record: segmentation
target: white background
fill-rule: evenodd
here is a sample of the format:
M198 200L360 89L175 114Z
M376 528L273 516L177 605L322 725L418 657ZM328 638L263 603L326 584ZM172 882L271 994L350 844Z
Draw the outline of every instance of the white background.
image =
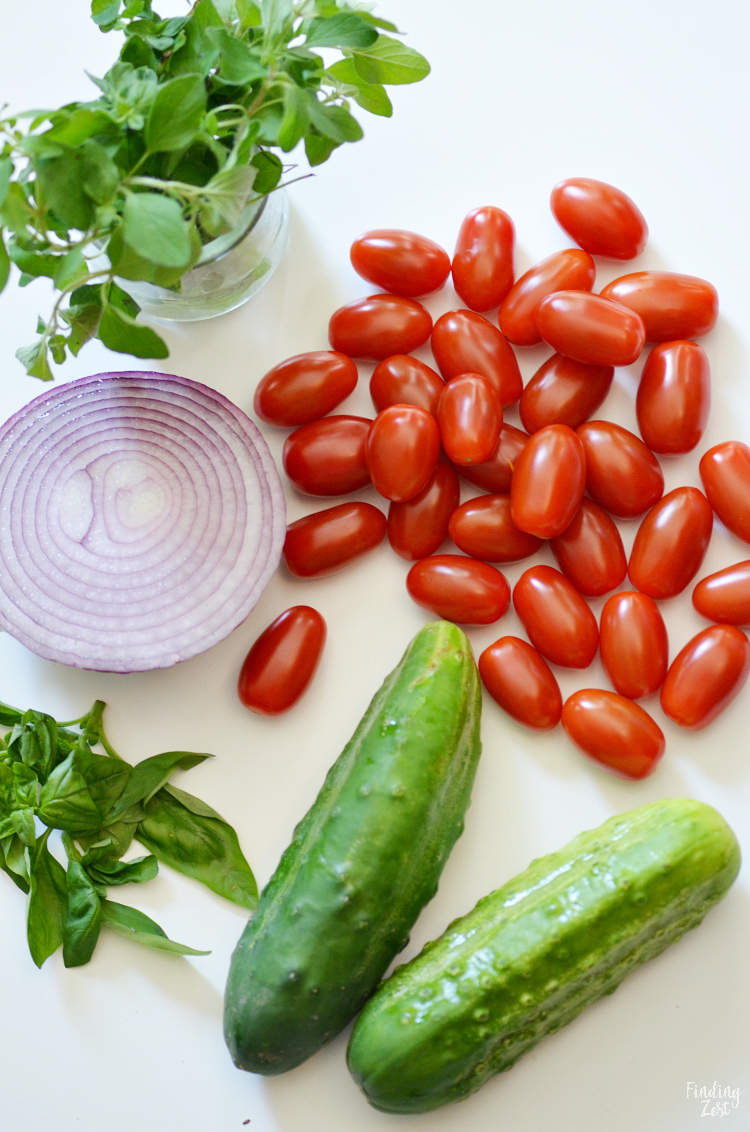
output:
M392 88L395 113L391 122L360 113L367 135L293 188L290 245L278 273L251 304L219 320L165 329L171 355L163 369L211 384L251 413L254 388L267 369L290 354L327 347L327 320L335 307L371 291L348 265L350 240L369 227L416 229L452 249L463 214L477 205L498 204L513 216L518 232L518 271L569 243L548 211L549 190L561 178L585 174L619 185L635 199L651 226L648 248L631 267L600 261L597 288L627 269L665 268L707 277L719 288L722 315L704 344L712 367L714 403L708 430L695 454L664 463L667 488L700 483L697 468L703 450L726 438L750 441L748 67L750 9L744 0L631 0L628 4L587 0L466 0L387 0L377 10L397 22L434 66L429 79L413 87ZM22 893L0 876L1 1124L12 1132L125 1132L322 1132L331 1128L351 1132L673 1132L702 1126L701 1105L685 1096L688 1081L742 1090L724 1128L750 1129L749 893L745 873L702 926L460 1106L421 1117L388 1117L369 1108L344 1068L346 1033L293 1073L267 1081L235 1070L222 1040L222 995L230 954L246 920L244 913L165 868L155 882L123 890L122 898L154 916L172 937L213 951L209 958L177 959L149 952L104 931L91 964L67 972L58 953L38 972L26 950ZM280 569L246 623L212 651L170 671L126 676L77 671L43 661L0 634L0 699L72 718L103 697L111 741L132 762L166 749L213 751L218 757L177 780L221 811L234 826L262 886L378 686L427 616L410 602L403 585L407 567L385 544L363 561L324 581L300 582ZM465 830L446 867L438 894L416 924L406 957L534 858L617 812L663 796L693 795L718 807L750 850L750 687L709 730L686 734L663 717L656 697L647 705L665 731L668 751L653 777L639 784L620 781L583 759L559 730L543 736L524 731L485 698L482 759ZM4 5L0 43L0 94L17 110L94 96L82 69L101 75L115 57L117 38L100 34L88 18L88 3ZM252 640L285 607L313 603L328 620L329 639L318 675L305 700L286 716L268 721L244 711L234 695L237 670ZM43 390L14 360L15 349L33 339L36 313L48 310L45 282L21 291L10 285L0 300L0 419ZM705 624L692 609L690 591L663 605L673 655ZM599 414L636 428L633 399L642 362L622 372ZM140 365L92 343L57 379ZM701 576L750 554L718 524ZM512 611L497 626L468 630L477 654L500 635L524 632ZM559 672L564 695L582 686L609 686L597 660L589 672ZM366 368L344 411L371 414ZM426 303L434 316L459 304L449 286ZM288 490L291 520L321 506ZM549 351L519 351L527 379ZM285 434L262 427L278 458ZM629 550L636 525L620 525ZM506 569L511 584L530 563Z

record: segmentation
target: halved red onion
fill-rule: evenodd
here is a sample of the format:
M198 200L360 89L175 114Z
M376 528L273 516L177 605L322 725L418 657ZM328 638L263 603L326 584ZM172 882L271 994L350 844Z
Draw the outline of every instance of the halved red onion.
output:
M285 503L279 476L266 444L253 422L223 395L195 381L165 374L136 371L94 375L62 385L39 396L0 427L0 626L40 656L83 668L124 673L167 667L203 652L227 636L251 611L278 564L285 536Z

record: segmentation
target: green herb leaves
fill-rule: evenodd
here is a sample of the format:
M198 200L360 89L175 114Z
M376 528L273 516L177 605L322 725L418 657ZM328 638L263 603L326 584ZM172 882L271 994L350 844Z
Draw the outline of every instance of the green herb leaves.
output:
M153 153L183 149L190 145L197 135L206 112L206 92L203 81L198 75L188 74L173 79L158 88L145 127L145 139L148 152Z

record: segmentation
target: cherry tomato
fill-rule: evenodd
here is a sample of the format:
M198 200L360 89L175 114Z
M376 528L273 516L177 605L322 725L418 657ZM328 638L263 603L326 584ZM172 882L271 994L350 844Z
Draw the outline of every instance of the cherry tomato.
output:
M668 668L668 640L666 628L658 607L652 598L640 592L624 591L612 595L603 606L600 622L600 654L605 671L618 693L631 699L637 699L655 692L663 683Z
M540 653L524 640L513 636L505 636L487 648L479 657L478 668L485 687L494 700L509 714L520 723L535 730L545 731L553 729L559 723L562 707L562 698L558 684L548 665Z
M357 368L352 359L343 354L332 351L316 351L291 357L271 369L261 380L256 390L254 404L255 413L267 423L281 427L295 427L320 419L341 403L355 388L358 378Z
M645 330L642 322L636 313L618 303L584 291L566 290L550 294L538 305L534 318L541 338L559 352L577 361L593 365L625 366L635 361L640 354L645 340Z
M441 460L437 464L427 486L415 497L405 502L390 504L388 515L388 537L392 548L401 557L412 561L424 558L435 553L448 536L449 521L460 500L460 487L455 469L449 464Z
M442 315L436 322L432 334L432 350L439 369L446 381L463 373L478 373L485 377L494 385L503 407L516 402L522 393L522 380L517 360L509 342L489 321L473 311L455 310Z
M386 291L402 296L412 297L429 293L442 287L450 272L450 260L443 248L428 238L411 232L394 229L380 229L367 232L356 239L351 246L350 257L352 265L357 273L365 279Z
M259 714L270 716L281 714L291 708L306 690L315 672L326 638L326 624L322 616L313 608L303 605L290 608L280 615L256 640L243 663L238 682L238 695L244 706Z
M420 407L435 415L439 398L445 384L443 380L433 369L417 359L407 355L394 355L383 360L375 367L370 382L370 393L377 413L393 404L408 404Z
M585 668L592 662L598 647L598 627L592 611L573 585L558 571L546 565L537 565L525 571L516 584L513 594L514 605L532 643L547 660L564 667Z
M605 399L613 380L614 370L613 366L589 366L555 353L536 372L524 388L519 404L520 417L525 429L531 434L550 424L565 424L574 430L592 415Z
M478 374L467 373L451 379L444 387L438 404L437 417L443 447L448 458L457 465L482 464L492 456L498 445L503 419L503 410L494 387L487 379Z
M634 780L642 779L652 773L665 750L665 740L661 729L643 708L629 699L614 692L601 689L583 689L574 693L563 706L561 719L564 730L573 743L593 759L622 777Z
M750 671L750 643L744 633L733 625L716 625L705 629L692 638L676 657L669 669L661 691L661 706L666 715L681 727L690 730L699 730L706 726L722 712L741 690Z
M455 544L468 555L489 562L514 562L530 556L542 545L543 540L518 529L512 521L510 496L506 494L490 494L468 500L453 512L449 525L449 533Z
M622 191L609 184L589 178L570 178L560 182L553 188L550 201L552 211L560 226L583 248L591 254L626 260L633 258L643 251L648 237L648 229L645 219L633 201Z
M517 345L534 345L542 341L534 320L535 312L540 303L547 295L560 290L574 290L591 291L594 284L596 270L594 262L588 253L576 248L570 248L553 254L534 266L518 279L502 303L498 314L500 329L509 341Z
M395 354L407 354L427 342L432 329L432 319L424 307L413 299L389 294L379 294L352 302L336 310L329 321L329 340L333 349L353 357L379 361Z
M694 607L701 616L713 621L732 624L738 626L750 625L750 561L744 561L728 567L701 580L694 589L692 599Z
M378 546L386 533L386 519L382 512L371 504L357 501L341 504L301 518L288 526L283 552L286 565L293 575L304 578L324 576L333 573Z
M507 610L510 599L510 588L502 573L486 563L457 555L443 554L425 558L414 564L406 577L408 593L418 605L446 620L469 625L490 624L499 619Z
M712 533L713 513L707 499L697 488L682 487L669 492L649 511L638 529L631 553L628 569L629 578L638 589L656 599L668 599L683 591L698 571L705 555Z
M519 455L529 438L527 434L512 425L503 424L498 445L491 458L482 464L471 466L460 466L458 470L462 477L483 490L495 493L509 493L513 471Z
M640 431L645 443L653 452L672 455L683 454L693 449L701 438L707 422L710 406L710 371L707 357L699 345L691 341L667 342L654 348L645 364L636 397L636 410Z
M642 271L623 276L611 282L602 290L601 295L617 301L639 315L643 322L648 340L658 342L692 338L704 335L714 327L718 317L718 295L712 284L698 277L663 271Z
M372 421L366 418L345 415L329 416L302 426L286 437L283 452L283 466L293 485L304 494L324 496L341 495L357 490L371 481L365 457L365 443Z
M391 501L401 502L411 499L424 489L432 476L440 454L440 432L435 418L425 410L413 405L393 405L379 413L372 424L366 442L365 453L368 467L373 484L380 494Z
M584 423L576 431L583 444L586 460L586 489L593 499L613 515L626 519L637 517L660 499L664 489L664 478L659 463L640 438L625 428L608 421L597 420Z
M699 466L700 474L708 500L719 518L730 531L744 542L750 542L750 448L740 441L727 441L708 450L701 459Z
M600 596L617 587L627 575L627 561L619 531L608 513L591 500L582 499L579 509L564 532L550 541L550 546L562 572L581 594L591 597Z
M517 460L511 483L511 499L513 522L522 530L542 538L553 538L562 533L571 522L580 505L586 481L586 466L583 446L575 432L565 425L550 425L538 431L528 440Z
M483 312L499 306L513 285L514 275L513 261L515 240L514 224L506 212L494 206L474 208L465 218L459 232L452 265L453 282L456 291L466 306L475 311Z

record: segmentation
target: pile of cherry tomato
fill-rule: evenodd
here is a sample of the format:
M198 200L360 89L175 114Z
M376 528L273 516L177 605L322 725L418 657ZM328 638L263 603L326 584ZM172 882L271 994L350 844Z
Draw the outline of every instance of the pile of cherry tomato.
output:
M556 185L550 203L558 223L580 245L551 255L514 281L514 226L506 213L493 205L472 210L461 225L453 261L431 239L401 230L370 231L353 242L350 260L358 273L382 291L339 308L329 320L330 350L298 355L273 368L256 388L255 411L267 424L293 429L284 445L283 468L297 491L314 496L346 496L370 484L389 502L388 516L370 503L348 500L291 523L283 552L287 567L298 578L329 575L388 539L395 552L412 564L405 583L414 602L443 618L471 626L495 623L509 608L512 590L497 565L527 559L547 540L560 568L534 565L518 579L511 598L530 640L504 636L484 651L477 662L486 689L502 708L530 729L549 730L559 724L586 754L624 777L642 778L653 770L666 745L660 728L636 700L660 690L665 715L689 730L705 727L736 696L750 672L750 642L738 626L750 624L750 560L701 580L692 592L695 609L714 624L696 635L669 665L667 633L657 602L684 592L701 566L711 536L714 512L738 538L750 543L750 448L736 440L716 445L699 462L704 491L682 486L664 495L664 477L655 454L678 455L695 449L705 429L710 405L710 366L696 339L713 328L718 314L717 291L705 280L670 272L644 271L623 275L594 295L595 254L626 261L642 252L649 234L645 220L629 196L598 181L578 177ZM326 635L321 615L304 605L285 612L255 643L241 672L240 699L253 710L273 714L292 706L311 678ZM592 418L611 386L615 367L634 363L647 341L655 344L643 369L635 405L641 437L612 422ZM564 702L550 664L585 669L599 652L615 691L587 687ZM355 359L377 362L370 383L375 419L333 413L358 383ZM418 298L443 286L450 273L464 309L448 311L434 322ZM524 388L514 348L543 342L555 349ZM629 561L613 518L641 519ZM459 475L486 493L460 504ZM517 401L525 432L503 421L503 410ZM437 370L410 355L429 340ZM611 593L597 623L587 599ZM463 554L437 553L448 536ZM618 591L627 576L635 590Z

